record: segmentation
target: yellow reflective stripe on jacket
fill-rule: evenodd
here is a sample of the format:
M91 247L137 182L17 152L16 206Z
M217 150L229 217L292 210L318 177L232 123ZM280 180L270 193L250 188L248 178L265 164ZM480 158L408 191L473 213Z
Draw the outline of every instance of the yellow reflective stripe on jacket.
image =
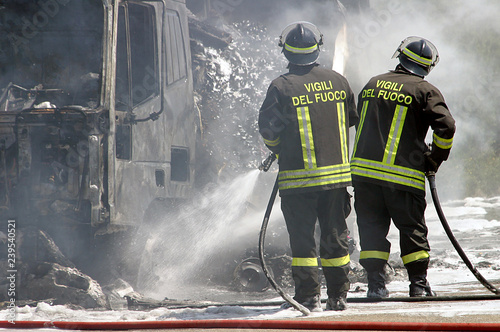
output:
M350 171L350 163L343 163L345 164L318 167L311 169L305 169L291 170L281 171L279 174L279 179L281 180L294 179L298 179L306 177L314 177L335 174L342 173Z
M355 155L357 146L359 139L364 123L366 115L366 112L369 102L368 100L365 100L363 103L361 111L359 123L356 132L355 141L354 145L353 156Z
M360 254L360 259L379 259L387 261L389 258L390 254L389 252L375 251L361 251Z
M442 149L451 149L451 148L453 144L453 138L448 139L442 138L438 136L434 133L433 136L433 141L436 146Z
M345 105L342 101L341 103L337 103L337 109L339 125L340 141L342 152L342 161L343 163L347 163L349 161L348 156L348 146L347 142L346 125L345 108Z
M298 266L313 267L318 266L318 261L317 257L306 258L294 257L292 259L292 266Z
M395 165L391 165L376 161L359 158L353 158L351 162L351 174L361 176L408 186L425 191L425 173L409 168Z
M307 169L283 171L279 172L278 181L279 189L281 190L310 187L347 182L351 182L350 166L347 162L346 164L321 167L311 169Z
M416 252L403 256L402 255L402 260L405 265L412 262L422 259L429 258L430 256L428 252L424 250Z
M345 265L349 263L350 262L350 258L349 254L343 257L327 259L321 258L321 265L324 267L340 267Z
M312 187L320 186L339 183L345 183L351 181L351 174L336 174L334 175L317 177L313 178L306 178L298 180L283 181L279 181L279 190L283 190L292 189Z
M278 139L272 140L268 140L264 138L263 139L264 143L268 146L272 146L272 147L276 146L280 144L280 137L276 138Z
M432 64L432 59L430 59L422 57L408 49L409 48L405 48L402 52L407 56L413 60L417 62L426 66L431 66Z
M316 164L316 158L314 148L314 143L312 134L312 130L309 111L309 107L297 107L297 114L303 154L304 165L306 169L309 168L313 168Z
M387 164L394 164L396 159L397 150L399 145L400 139L404 124L408 108L400 105L397 105L393 118L387 142L384 153L383 162Z

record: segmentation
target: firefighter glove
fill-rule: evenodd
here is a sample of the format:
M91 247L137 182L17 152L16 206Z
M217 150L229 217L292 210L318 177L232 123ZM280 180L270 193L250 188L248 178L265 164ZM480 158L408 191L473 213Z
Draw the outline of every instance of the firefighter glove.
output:
M424 153L425 161L425 172L427 173L432 172L436 173L437 172L439 167L442 162L443 161L437 161L431 157L431 152L429 151Z

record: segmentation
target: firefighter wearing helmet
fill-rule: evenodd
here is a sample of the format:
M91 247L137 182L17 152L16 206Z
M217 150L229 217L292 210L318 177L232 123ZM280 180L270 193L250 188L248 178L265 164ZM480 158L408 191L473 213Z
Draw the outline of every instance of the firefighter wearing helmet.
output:
M426 206L425 195L425 172L436 172L441 163L448 158L452 146L455 129L455 122L440 91L424 79L439 61L439 55L434 45L427 40L419 37L409 37L403 41L394 54L400 61L395 70L374 77L365 85L358 97L358 111L360 115L360 122L356 129L356 136L351 163L351 167L355 198L355 207L361 247L360 262L368 274L368 297L388 297L388 292L385 283L384 267L389 257L391 244L386 238L392 220L399 230L401 257L408 274L410 283L409 292L410 297L431 296L435 295L427 280L430 247L427 238L428 230L425 223L424 212ZM433 131L431 148L424 142L429 128Z
M279 168L278 182L281 199L281 207L288 230L292 254L292 274L295 285L295 300L312 311L321 311L319 265L314 232L317 220L319 221L321 236L319 255L323 273L326 279L328 297L326 310L344 310L349 283L348 277L350 262L346 218L350 211L350 196L345 188L351 184L348 147L349 128L357 123L358 119L355 103L355 97L346 79L335 71L321 66L317 63L323 36L313 24L306 22L298 22L287 26L281 35L279 45L288 62L288 72L273 80L268 89L267 94L259 112L259 131L267 147L278 156Z

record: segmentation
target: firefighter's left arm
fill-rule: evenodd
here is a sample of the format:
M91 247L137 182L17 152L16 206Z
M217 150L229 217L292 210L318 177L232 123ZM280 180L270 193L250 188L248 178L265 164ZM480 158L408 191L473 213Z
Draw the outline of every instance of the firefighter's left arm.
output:
M456 128L455 125L455 121L450 112L441 93L436 88L427 93L427 106L424 111L431 127L433 131L433 138L432 145L429 157L439 166L443 161L447 160L453 144L453 140Z
M258 121L259 131L263 139L265 144L270 150L276 154L280 153L280 133L285 129L286 125L282 111L282 109L279 98L279 92L276 86L275 87L272 83L267 92L266 97L260 109Z

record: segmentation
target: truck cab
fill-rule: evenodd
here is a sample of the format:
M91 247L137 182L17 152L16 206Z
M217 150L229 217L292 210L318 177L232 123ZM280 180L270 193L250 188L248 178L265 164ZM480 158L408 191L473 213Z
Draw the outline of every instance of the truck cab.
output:
M73 0L9 1L0 4L0 223L15 220L17 228L33 226L47 233L69 259L77 261L96 234L105 234L137 227L142 222L145 211L154 200L184 199L190 196L194 181L195 147L198 118L194 105L188 24L185 0L132 1L124 0Z

